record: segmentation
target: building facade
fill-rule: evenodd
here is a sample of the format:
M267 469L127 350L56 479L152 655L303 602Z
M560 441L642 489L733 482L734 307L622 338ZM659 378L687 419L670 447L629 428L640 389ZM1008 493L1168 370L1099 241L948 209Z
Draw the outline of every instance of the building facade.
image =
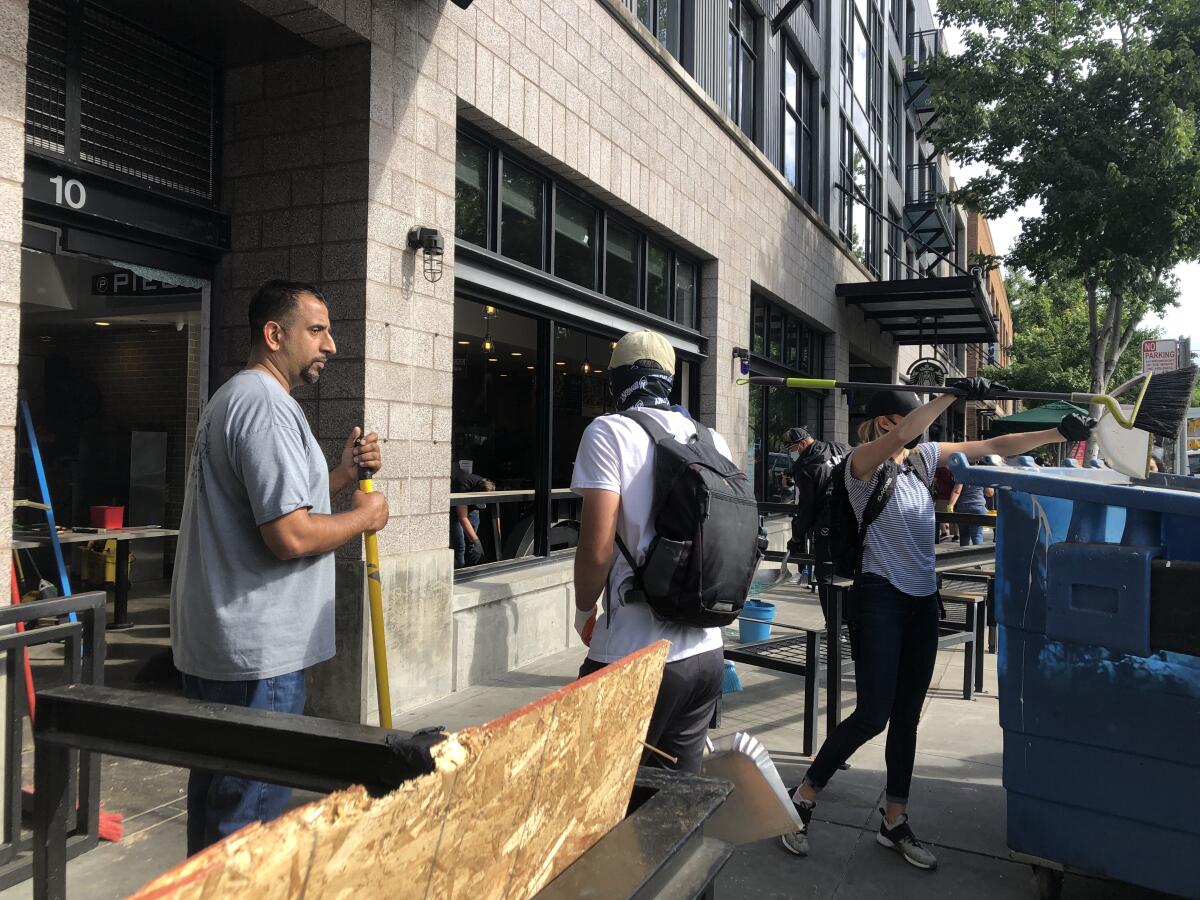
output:
M889 382L969 371L967 344L997 342L993 294L969 265L968 219L945 200L949 170L925 139L934 117L921 70L941 44L925 0L763 0L455 0L201 0L183 5L137 0L4 0L3 221L0 275L11 287L0 328L10 389L3 442L15 493L29 492L27 465L13 458L16 382L51 441L52 488L78 524L90 505L124 499L133 519L139 465L160 489L136 517L174 524L196 417L207 397L243 363L248 347L246 300L267 277L317 282L327 295L339 352L319 384L297 394L331 460L354 424L385 437L385 466L375 484L387 494L393 518L380 536L393 704L404 710L574 644L570 573L579 500L568 491L574 450L588 421L610 409L603 376L613 340L632 328L660 330L678 350L677 400L728 438L764 500L777 499L783 480L782 431L798 423L827 438L848 438L864 395L747 388L743 373ZM359 546L338 552L338 657L314 670L309 690L314 714L370 721L375 707ZM477 520L484 560L456 570L447 531L459 513ZM138 399L178 368L163 411ZM464 470L492 480L495 492L458 493ZM941 433L961 434L964 423L948 419ZM137 462L152 442L162 458Z

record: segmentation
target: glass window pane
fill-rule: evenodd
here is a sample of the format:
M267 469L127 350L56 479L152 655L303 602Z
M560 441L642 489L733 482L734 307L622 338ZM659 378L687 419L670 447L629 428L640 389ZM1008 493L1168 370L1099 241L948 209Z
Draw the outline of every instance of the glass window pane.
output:
M555 230L554 263L554 274L590 289L595 288L595 242L596 214L594 208L559 190L556 194L554 226Z
M784 174L788 181L794 185L798 183L797 143L797 125L795 120L789 112L785 111L784 118L783 152Z
M741 70L739 74L741 91L741 103L739 124L745 133L753 138L755 101L754 92L755 77L754 70L754 61L749 52L743 48L741 64Z
M556 325L554 342L553 411L554 427L552 431L552 488L566 488L570 486L574 462L583 432L594 418L615 411L610 401L605 371L612 352L612 337Z
M782 361L783 327L783 315L781 311L774 307L770 308L767 357L776 361Z
M786 331L783 364L792 368L798 368L799 362L799 344L801 327L799 321L789 316L786 323Z
M676 267L675 292L675 321L689 328L696 328L698 325L696 313L696 267L690 263L677 260Z
M653 15L652 17L653 4L652 0L637 0L637 17L648 27L653 27Z
M868 91L868 52L869 48L865 29L861 21L855 18L853 28L854 54L853 89L856 98L865 110L869 102Z
M504 165L501 218L501 251L503 255L537 268L543 267L544 180L506 161Z
M786 99L797 112L799 108L798 79L796 68L792 52L789 47L785 58L783 91Z
M727 37L726 58L726 111L736 121L738 117L737 110L735 103L736 93L736 66L738 42L735 32L731 29Z
M639 238L638 233L610 220L607 225L605 294L612 298L636 306L638 302L638 256Z
M810 203L814 202L813 177L813 142L811 133L806 130L803 134L802 139L800 166L800 181L799 188L802 194Z
M460 137L457 142L456 177L456 212L455 231L456 237L483 246L487 246L487 225L489 162L490 154L486 148L468 139Z
M451 503L449 511L450 545L453 549L462 533L458 520L459 505L472 522L484 550L483 563L528 554L533 543L520 537L532 535L535 471L546 450L536 446L537 326L535 319L499 308L489 318L483 305L457 297L455 301L452 418L451 490L455 493L480 493L475 503ZM467 475L474 475L493 481L497 490L526 491L528 499L513 503L487 504L484 488ZM467 561L456 553L456 568Z
M798 347L798 353L797 368L801 371L807 374L811 372L811 346L810 342L812 333L810 329L806 327L802 327Z
M752 302L752 326L751 330L752 340L752 352L757 355L766 356L766 306L761 300L755 299Z
M670 318L668 287L668 263L669 257L666 249L654 244L649 244L647 252L647 300L646 307L647 311L666 318Z

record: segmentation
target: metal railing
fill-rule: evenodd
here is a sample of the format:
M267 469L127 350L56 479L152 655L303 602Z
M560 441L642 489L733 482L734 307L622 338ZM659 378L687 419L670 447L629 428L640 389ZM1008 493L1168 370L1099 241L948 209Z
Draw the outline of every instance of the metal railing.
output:
M941 203L949 208L949 202L946 197L948 189L936 161L921 162L907 165L906 190L906 204L918 204L927 205Z
M906 74L919 74L928 63L942 53L942 47L943 35L941 30L912 31L908 33L906 43Z
M62 663L66 681L71 684L102 685L105 654L105 592L97 591L0 608L0 650L6 654L6 752L4 770L5 801L2 814L3 832L0 842L0 890L30 878L48 860L35 840L22 836L23 783L22 762L22 722L27 710L22 659L29 647L53 643L64 644ZM99 831L99 754L88 752L70 753L59 772L57 813L59 842L53 850L54 864L65 867L66 861L97 846ZM38 768L35 738L35 762L34 825L36 830L46 809L39 805L43 773ZM76 621L67 619L74 612Z

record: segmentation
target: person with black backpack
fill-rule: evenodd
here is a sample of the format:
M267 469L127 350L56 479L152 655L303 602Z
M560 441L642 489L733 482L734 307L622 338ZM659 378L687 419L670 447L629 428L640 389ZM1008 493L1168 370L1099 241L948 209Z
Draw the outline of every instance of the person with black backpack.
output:
M957 452L974 462L988 455L1013 456L1051 442L1086 440L1095 422L1076 414L1065 416L1056 429L957 443L919 442L926 429L959 398L947 393L921 406L912 393L884 389L872 394L859 433L861 442L834 471L830 513L833 565L838 575L854 578L847 613L855 662L856 708L827 738L792 797L804 828L783 836L784 848L797 855L808 855L808 830L819 791L860 746L887 728L885 809L876 842L899 853L908 863L925 870L936 868L937 857L913 835L906 812L915 757L918 720L932 676L938 647L939 602L934 549L936 531L933 486L935 469ZM1006 390L980 377L952 381L967 400L985 399Z
M814 560L814 579L818 586L822 610L827 618L829 565L828 528L826 509L834 469L849 453L851 448L843 442L815 440L805 427L793 427L787 431L785 438L792 461L792 472L797 490L797 512L792 521L792 537L788 545L789 557L803 553L811 536Z
M574 566L576 628L590 651L580 670L581 678L662 638L672 644L646 739L647 743L678 759L674 769L699 773L705 738L721 689L724 662L721 626L734 622L741 609L766 545L750 480L732 463L730 450L721 435L695 421L684 407L669 405L675 369L674 348L658 333L643 331L626 334L616 345L607 371L618 413L593 419L584 433L576 457L571 488L583 498L581 525ZM662 757L646 752L642 765L663 766ZM596 605L605 593L603 613Z

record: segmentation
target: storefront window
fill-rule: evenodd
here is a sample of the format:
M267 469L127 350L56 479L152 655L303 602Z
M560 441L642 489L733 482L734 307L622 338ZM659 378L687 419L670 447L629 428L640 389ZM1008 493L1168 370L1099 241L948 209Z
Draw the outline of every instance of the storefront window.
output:
M455 231L456 237L481 246L486 246L488 241L487 220L487 199L489 195L490 153L486 148L470 140L460 139L457 146L456 177L456 216Z
M766 327L767 307L762 301L755 299L752 304L751 347L751 352L757 355L766 356Z
M636 232L610 220L607 224L605 292L611 298L636 306L638 302L638 254L639 238Z
M466 505L479 522L476 529L484 549L483 563L518 556L521 536L527 533L533 519L537 450L537 322L532 317L458 298L455 305L451 483L465 472L493 481L498 492L517 492L501 503L482 493L475 504L452 504L449 514L452 519L457 515L456 505Z
M510 258L540 269L543 264L544 222L544 200L545 182L539 177L509 162L505 162L502 189L500 252Z
M612 338L559 325L555 331L555 358L553 394L552 483L553 488L566 488L570 486L576 452L585 429L594 418L614 411L609 395L606 368L612 353Z
M665 318L670 318L669 295L669 279L668 252L662 247L652 243L647 248L646 310Z
M699 328L699 323L697 319L697 299L696 268L693 264L677 259L675 271L675 321L689 328Z
M596 210L558 189L555 201L555 220L554 273L560 277L590 289L594 289L596 264L595 250Z

